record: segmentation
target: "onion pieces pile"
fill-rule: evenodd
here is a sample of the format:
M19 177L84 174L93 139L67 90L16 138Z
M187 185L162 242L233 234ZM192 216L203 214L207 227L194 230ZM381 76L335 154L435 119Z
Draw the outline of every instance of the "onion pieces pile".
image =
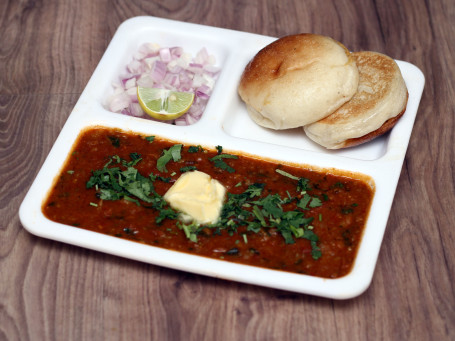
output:
M174 120L164 122L180 125L189 125L198 121L201 117L209 99L220 71L219 67L215 66L215 58L207 52L206 48L202 48L193 59L191 54L185 52L182 47L163 48L156 44L150 43L145 43L134 53L132 61L126 67L126 74L122 75L119 80L113 84L114 92L107 101L106 106L111 111L127 115L155 120L141 110L137 97L137 86L153 88L163 88L181 92L193 92L195 96L194 102L186 114Z

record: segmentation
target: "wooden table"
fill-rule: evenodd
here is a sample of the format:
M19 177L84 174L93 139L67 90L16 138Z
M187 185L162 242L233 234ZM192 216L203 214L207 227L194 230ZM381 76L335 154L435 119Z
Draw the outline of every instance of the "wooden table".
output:
M455 3L451 0L417 1L318 1L279 0L149 1L66 0L24 1L3 0L0 7L0 203L0 340L341 340L455 340L455 168ZM375 274L370 288L360 297L342 302L215 279L137 262L35 237L24 230L18 218L18 208L63 125L100 59L119 24L129 17L148 15L262 34L276 37L301 32L312 32L327 35L341 41L351 50L374 50L417 65L426 75L426 84L395 197Z

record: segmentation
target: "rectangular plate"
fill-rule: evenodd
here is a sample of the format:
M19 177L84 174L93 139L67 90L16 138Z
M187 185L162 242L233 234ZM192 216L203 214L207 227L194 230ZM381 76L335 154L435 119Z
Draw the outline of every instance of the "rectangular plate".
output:
M418 68L406 62L397 61L409 90L409 99L406 112L390 133L362 146L340 151L329 151L312 143L300 129L287 132L263 129L252 122L237 94L238 81L247 62L262 48L277 38L150 17L137 17L125 21L119 28L63 128L21 206L19 213L22 224L30 233L46 238L157 265L230 280L338 299L350 298L361 294L370 285L396 188L424 85L424 76ZM244 152L277 160L363 173L372 177L377 185L369 217L352 271L340 279L327 279L243 265L167 250L53 222L44 217L40 208L61 169L80 131L86 127L94 125L116 127L150 135L154 134L181 142L209 146L223 145L227 150ZM144 42L154 42L166 47L181 46L194 55L200 48L205 47L214 55L222 70L201 120L192 126L181 127L112 113L105 109L105 102L112 90L111 84L119 76L137 48Z

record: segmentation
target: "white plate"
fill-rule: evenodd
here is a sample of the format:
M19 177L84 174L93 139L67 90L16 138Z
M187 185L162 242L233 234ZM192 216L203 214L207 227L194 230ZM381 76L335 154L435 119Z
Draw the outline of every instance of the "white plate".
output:
M409 99L406 112L390 133L362 146L341 151L328 151L319 147L306 138L302 130L294 130L291 134L263 129L252 122L237 94L237 85L241 74L247 62L263 47L277 38L150 17L137 17L125 21L118 29L94 73L68 119L22 204L19 213L22 224L30 232L38 236L153 264L220 278L338 299L350 298L361 294L370 285L393 199L424 85L424 76L418 68L409 63L398 61L409 92ZM184 142L209 146L222 145L228 150L236 150L280 160L363 173L372 177L377 185L369 217L352 271L340 279L327 279L248 266L153 247L53 222L43 216L41 206L80 131L90 125L101 125L157 135ZM194 54L204 46L215 56L222 70L202 119L194 125L182 127L130 117L110 112L103 105L112 90L111 84L122 71L134 52L143 42L155 42L163 46L181 46Z

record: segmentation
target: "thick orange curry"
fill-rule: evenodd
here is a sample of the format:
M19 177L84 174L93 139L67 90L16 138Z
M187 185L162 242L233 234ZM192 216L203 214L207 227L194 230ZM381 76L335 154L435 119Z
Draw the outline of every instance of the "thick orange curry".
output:
M152 136L145 136L112 128L94 127L82 132L42 207L45 216L57 222L150 245L227 261L327 278L336 278L346 275L352 268L367 219L374 193L373 183L365 177L313 169L299 165L291 165L240 154L225 153L221 146L211 149L205 147L185 145ZM200 226L180 221L179 215L161 198L183 172L197 170L206 173L223 184L228 192L219 221L215 224Z

